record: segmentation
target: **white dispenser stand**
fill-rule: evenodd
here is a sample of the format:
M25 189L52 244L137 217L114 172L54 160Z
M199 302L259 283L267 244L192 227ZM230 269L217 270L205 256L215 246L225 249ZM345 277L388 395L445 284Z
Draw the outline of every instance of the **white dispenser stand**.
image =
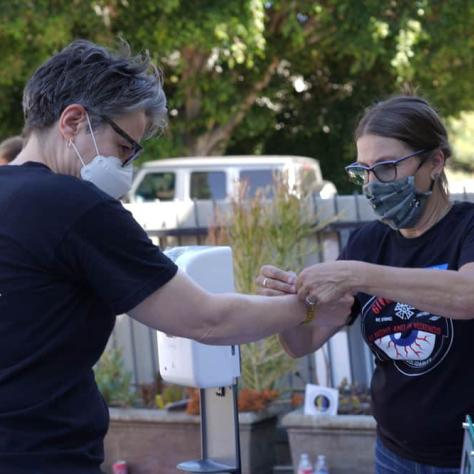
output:
M240 375L240 354L238 346L212 346L184 338L171 336L158 332L159 373L166 382L200 388L201 428L201 459L181 463L176 467L183 471L198 473L241 473L240 447L237 398L237 379ZM232 253L229 247L190 246L173 248L165 252L181 269L207 291L215 293L230 293L235 291L233 276Z

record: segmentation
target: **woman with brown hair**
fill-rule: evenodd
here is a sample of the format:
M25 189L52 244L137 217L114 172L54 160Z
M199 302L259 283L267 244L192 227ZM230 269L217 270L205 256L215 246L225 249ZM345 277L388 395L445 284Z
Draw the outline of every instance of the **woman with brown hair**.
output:
M374 353L376 366L371 385L373 412L378 424L375 461L377 474L452 473L459 472L462 442L462 422L466 414L474 414L474 367L470 360L474 327L474 205L470 203L450 203L448 196L444 169L451 152L445 128L435 110L421 97L399 96L377 104L366 111L356 130L357 161L346 167L348 177L361 186L379 219L353 231L338 261L318 264L308 267L297 277L270 266L263 267L257 279L261 294L270 295L297 292L300 298L315 305L316 317L318 305L334 302L348 294L356 296L350 320L360 317L363 337ZM298 356L318 349L337 330L302 327L281 332L281 341L290 354Z

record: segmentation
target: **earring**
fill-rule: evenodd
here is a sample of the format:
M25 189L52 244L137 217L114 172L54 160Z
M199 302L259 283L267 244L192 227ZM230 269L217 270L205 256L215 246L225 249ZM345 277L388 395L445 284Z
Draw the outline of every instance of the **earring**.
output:
M67 148L71 148L72 142L72 138L69 138L66 143Z

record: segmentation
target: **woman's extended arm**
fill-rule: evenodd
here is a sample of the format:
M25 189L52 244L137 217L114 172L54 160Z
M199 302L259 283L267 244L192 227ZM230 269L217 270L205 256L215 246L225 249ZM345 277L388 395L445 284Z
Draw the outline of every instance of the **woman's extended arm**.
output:
M144 324L172 335L185 337L209 344L238 344L254 341L285 330L295 326L305 319L305 304L299 301L296 294L272 298L231 293L227 294L212 294L204 290L182 272L179 271L176 276L129 312L130 316Z
M411 305L420 310L430 312L437 315L457 319L474 319L474 263L467 263L457 271L392 267L367 263L358 261L336 261L312 265L299 274L296 286L299 296L302 301L308 296L322 303L336 301L344 294L361 292Z

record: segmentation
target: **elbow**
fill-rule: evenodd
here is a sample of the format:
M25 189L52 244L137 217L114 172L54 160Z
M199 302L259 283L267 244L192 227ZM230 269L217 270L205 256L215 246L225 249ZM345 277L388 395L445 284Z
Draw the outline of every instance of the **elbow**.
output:
M300 344L297 345L293 344L289 344L281 333L279 339L281 347L283 348L287 355L293 359L297 359L302 357L312 352L306 347L304 347Z
M456 299L452 301L451 307L455 309L454 310L451 315L447 316L455 319L466 320L474 319L474 301L470 294L465 294L461 296L459 294Z
M309 352L298 351L292 352L294 351L286 351L287 354L293 359L297 359L309 354Z
M290 349L290 348L284 345L283 346L285 352L290 358L295 359L305 356L304 355L303 353L299 353L300 351Z
M459 306L455 312L451 317L455 319L464 320L470 320L474 319L474 305L470 305L466 306L462 305L463 306Z
M212 345L228 344L231 338L227 337L229 331L226 328L227 325L226 308L218 304L218 299L210 295L209 296L208 301L204 302L196 312L196 316L194 320L196 324L192 327L192 336L187 336L201 343Z

